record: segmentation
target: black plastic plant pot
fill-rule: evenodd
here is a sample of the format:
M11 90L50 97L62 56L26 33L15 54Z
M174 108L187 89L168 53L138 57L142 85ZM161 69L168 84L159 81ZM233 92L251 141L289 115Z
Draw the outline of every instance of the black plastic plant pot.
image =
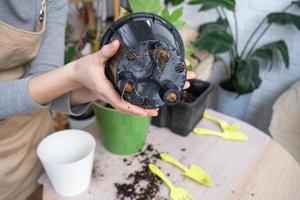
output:
M212 91L213 87L211 83L198 80L190 80L191 85L189 89L185 91L184 98L181 98L180 102L175 105L170 106L166 105L161 108L157 117L152 118L152 124L161 127L167 127L173 132L177 134L182 136L186 136L189 134L202 118L204 111L206 107L206 101L208 94Z
M178 32L174 26L161 17L150 13L136 13L124 17L112 24L106 31L103 36L100 44L100 48L114 40L120 41L120 47L116 55L107 62L105 69L106 76L113 84L123 99L135 105L145 108L156 108L166 104L175 104L179 99L180 92L182 91L186 77L186 66L184 60L184 46L181 38Z

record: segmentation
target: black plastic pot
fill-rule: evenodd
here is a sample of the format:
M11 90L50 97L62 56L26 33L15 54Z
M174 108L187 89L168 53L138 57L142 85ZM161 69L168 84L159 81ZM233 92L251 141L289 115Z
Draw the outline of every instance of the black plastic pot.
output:
M196 99L192 102L186 102L182 100L175 105L169 106L166 105L160 108L159 116L152 118L152 124L161 127L167 127L173 132L182 136L187 136L193 129L202 118L203 113L206 107L206 101L208 94L212 91L213 87L211 83L198 80L190 80L191 85L187 92L188 94L192 94Z
M181 38L175 27L160 16L148 13L136 13L124 17L112 24L105 32L101 41L100 48L114 40L119 40L120 44L120 48L114 57L109 60L106 65L105 71L108 78L113 84L122 97L130 103L146 108L156 108L166 104L175 104L179 99L180 93L183 88L186 78L186 66L184 60L184 46Z

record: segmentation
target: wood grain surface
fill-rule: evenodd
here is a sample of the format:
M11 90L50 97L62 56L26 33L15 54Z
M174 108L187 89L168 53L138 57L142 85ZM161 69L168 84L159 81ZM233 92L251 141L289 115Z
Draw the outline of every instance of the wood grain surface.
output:
M280 146L265 134L252 126L246 123L222 114L212 110L206 110L211 114L221 118L231 123L236 122L240 123L241 129L250 139L245 142L241 142L227 141L216 137L206 136L200 136L192 133L187 137L183 137L173 134L167 129L150 126L149 132L147 140L147 144L152 144L154 148L160 152L167 152L179 160L186 165L197 164L208 172L214 181L213 187L208 188L198 184L182 176L181 172L176 168L159 161L158 164L164 172L170 174L170 180L177 186L183 187L194 196L197 200L248 199L278 199L287 200L300 199L300 168L298 163ZM93 178L90 188L84 193L76 197L68 198L58 196L53 190L46 176L41 177L41 181L44 185L44 200L112 200L117 199L114 183L119 182L124 182L126 176L141 167L140 162L135 162L130 166L126 166L122 159L132 159L133 156L122 156L114 155L105 150L101 142L101 135L96 124L91 124L86 130L91 133L96 137L97 145L95 156L95 162L101 170L103 177L99 178ZM216 124L206 120L203 120L196 126L216 130L220 130ZM165 185L160 185L159 197L164 197L168 198L168 191Z

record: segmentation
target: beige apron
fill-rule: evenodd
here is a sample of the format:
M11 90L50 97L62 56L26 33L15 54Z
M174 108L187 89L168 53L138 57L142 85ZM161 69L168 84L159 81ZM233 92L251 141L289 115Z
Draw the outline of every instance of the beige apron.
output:
M34 112L6 119L0 120L0 200L22 200L27 198L37 187L37 180L42 172L42 168L36 154L36 148L39 142L46 136L53 131L53 120L48 110L39 110ZM35 32L26 31L15 28L1 21L0 22L0 81L14 80L22 77L26 71L26 65L34 58L37 53L45 30L46 13L46 2L43 0L40 13L39 19L37 23Z

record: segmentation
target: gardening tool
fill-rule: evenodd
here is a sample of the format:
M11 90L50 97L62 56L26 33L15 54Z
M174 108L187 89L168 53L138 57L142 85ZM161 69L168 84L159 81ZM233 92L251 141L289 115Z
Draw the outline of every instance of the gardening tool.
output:
M150 171L154 174L158 176L161 180L162 179L169 189L170 191L169 195L171 199L172 200L194 200L194 199L187 191L182 188L176 187L174 185L164 174L157 166L153 164L149 164L148 166Z
M156 108L166 104L174 104L180 100L180 93L183 89L186 78L186 65L184 61L184 46L180 35L173 25L163 18L157 15L149 13L135 13L121 18L110 26L104 34L101 41L100 48L114 40L118 40L120 43L119 51L106 63L105 70L106 76L112 83L123 99L138 106L146 108Z
M169 155L170 154L162 153L161 152L160 156L162 160L171 164L177 167L183 171L185 176L201 184L205 185L209 187L212 185L212 180L208 174L202 169L199 167L195 165L191 165L190 168L188 168L182 164L177 160Z
M221 127L223 131L228 130L232 131L236 131L240 129L240 125L236 123L232 124L229 124L225 121L209 114L210 113L204 112L203 117L208 120L218 123L220 127Z
M228 140L243 141L248 140L248 137L244 134L240 132L236 131L226 130L222 132L219 132L207 129L201 128L195 128L194 131L196 134L201 135L205 135L218 136L224 139Z

